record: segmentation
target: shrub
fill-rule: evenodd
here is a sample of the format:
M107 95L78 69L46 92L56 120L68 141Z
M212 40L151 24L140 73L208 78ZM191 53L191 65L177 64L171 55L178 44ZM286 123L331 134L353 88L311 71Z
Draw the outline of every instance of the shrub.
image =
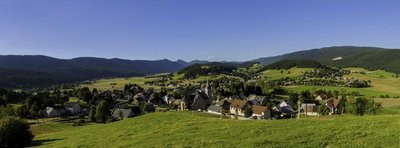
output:
M329 115L330 111L330 110L327 106L323 104L324 105L321 105L318 109L318 113L323 116L328 115Z
M0 121L0 147L24 147L28 145L32 140L34 136L33 135L29 129L30 129L29 124L19 118L15 117L7 117L1 120Z
M247 116L247 118L252 116L253 113L250 107L246 107L244 110L244 114L246 118Z
M93 122L96 122L96 116L95 118L96 110L96 109L93 105L90 109L89 116L89 120Z
M108 104L107 101L101 101L98 105L96 110L95 117L97 122L100 123L106 123L107 120L110 115L110 112L108 108Z
M377 103L372 99L358 98L354 98L356 99L349 99L346 103L346 111L351 114L357 115L372 114L378 114L381 108L382 108L381 103Z

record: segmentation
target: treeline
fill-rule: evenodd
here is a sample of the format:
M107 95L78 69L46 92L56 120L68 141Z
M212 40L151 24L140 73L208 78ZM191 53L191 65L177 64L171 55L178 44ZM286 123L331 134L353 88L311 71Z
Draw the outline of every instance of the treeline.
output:
M267 66L266 65L266 69L289 69L294 67L303 68L319 68L323 66L317 61L311 60L282 60L271 64Z
M223 63L213 62L214 63L200 64L195 64L187 67L179 72L177 73L180 74L184 73L184 77L188 79L193 79L199 76L209 75L218 74L229 74L233 72L233 71L238 68L232 64L227 63Z
M2 68L4 69L0 69L0 76L1 74L0 83L0 87L11 88L25 88L42 87L46 87L52 85L66 83L72 83L86 80L91 79L111 77L121 77L134 76L139 74L119 71L112 71L108 70L91 68L79 69L67 69L51 71L35 71L31 70L11 69L6 69Z

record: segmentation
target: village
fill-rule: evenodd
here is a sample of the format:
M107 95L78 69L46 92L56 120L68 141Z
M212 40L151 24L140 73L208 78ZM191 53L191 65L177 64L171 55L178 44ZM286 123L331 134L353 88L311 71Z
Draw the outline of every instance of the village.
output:
M134 117L145 113L149 113L157 111L186 111L203 112L236 119L247 120L253 119L262 120L269 120L286 119L312 116L340 114L339 108L341 104L341 98L337 98L323 94L313 96L316 103L301 103L299 99L297 102L289 98L287 99L278 99L268 96L251 94L247 96L243 95L235 95L227 97L215 96L214 89L207 82L197 89L185 93L182 98L177 98L170 94L163 95L161 98L157 98L157 94L148 90L140 92L140 86L134 85L126 85L130 88L125 93L122 91L116 91L92 92L92 97L99 100L91 99L90 103L94 105L98 105L101 98L107 98L112 102L107 106L108 112L107 122L110 122ZM58 117L72 117L72 119L88 119L90 114L94 114L95 110L87 107L87 105L81 106L82 103L76 102L66 102L63 107L58 106L48 107L44 110L41 110L43 117L51 118ZM327 110L320 110L317 108L327 108Z

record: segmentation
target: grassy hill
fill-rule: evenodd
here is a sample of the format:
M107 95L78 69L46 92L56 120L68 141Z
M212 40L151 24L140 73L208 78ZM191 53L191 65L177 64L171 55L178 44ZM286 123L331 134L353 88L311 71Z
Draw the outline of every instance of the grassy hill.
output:
M313 90L322 89L334 91L340 91L344 89L348 92L352 92L354 91L359 92L363 95L369 97L379 97L382 95L388 95L391 97L395 97L400 96L400 78L396 78L396 74L388 72L381 70L371 71L361 68L345 68L353 72L350 74L343 77L349 78L353 78L363 80L370 80L372 85L371 87L365 88L356 88L342 87L320 86L290 86L286 87L289 91L293 91L298 92L306 90ZM272 70L269 75L265 72L266 76L272 76L272 78L279 78L288 76L287 71L284 71L282 75L280 75L280 71L276 70ZM305 71L308 69L295 69L297 71L291 70L294 71L292 75L298 74L299 75L298 71Z
M311 69L313 68L293 68L289 69L283 69L279 70L275 69L266 70L262 72L261 71L261 75L269 80L274 80L289 77L289 78L293 78L298 77L304 75L304 72L313 70Z
M34 126L33 130L40 127L42 131L49 127L48 132L40 133L35 137L36 144L41 147L392 147L400 144L399 138L400 136L400 115L363 116L365 117L347 116L338 116L284 120L270 121L242 121L230 119L220 119L214 116L202 113L190 112L159 112L108 124L99 124L80 127L67 127L53 123L49 125Z

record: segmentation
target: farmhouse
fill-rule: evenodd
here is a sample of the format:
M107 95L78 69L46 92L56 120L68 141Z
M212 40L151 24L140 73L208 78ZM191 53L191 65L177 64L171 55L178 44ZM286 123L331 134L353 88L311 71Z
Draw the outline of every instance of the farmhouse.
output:
M306 116L318 116L318 111L317 113L318 107L315 103L304 103L302 104L301 105L301 109Z
M196 110L206 110L208 106L212 104L212 100L208 98L207 94L204 92L200 90L198 90L195 92L185 96L182 100L181 105L181 110L187 109Z
M218 103L218 107L219 105L223 111L226 112L230 110L230 105L231 103L227 100L226 99L221 101Z
M244 116L243 110L250 104L247 101L243 100L230 100L230 113L233 114L241 116Z
M320 101L328 99L328 96L324 94L320 95L318 95L315 99L315 100Z
M278 104L277 107L278 111L282 113L281 116L288 116L292 117L295 112L293 108L293 104L292 101L288 100L289 101L280 101L282 102Z
M252 102L249 102L253 105L258 105L265 104L270 100L265 96L259 96L252 94L248 96L247 99L247 100Z
M138 105L141 103L146 101L146 97L141 93L136 94L133 98L133 104Z
M266 106L254 105L253 105L251 109L253 113L252 116L253 118L262 119L270 119L271 117L271 113L270 108L269 110Z
M173 104L173 103L175 100L176 99L172 96L168 94L163 97L163 101L168 105Z
M45 110L45 116L48 117L56 117L60 116L60 113L58 111L51 107L47 107Z
M79 104L80 103L73 102L69 102L71 103L67 103L64 105L65 107L66 112L73 115L76 115L80 112L81 108Z
M330 99L326 101L325 105L330 109L330 113L331 115L335 113L337 110L341 100L339 99Z

